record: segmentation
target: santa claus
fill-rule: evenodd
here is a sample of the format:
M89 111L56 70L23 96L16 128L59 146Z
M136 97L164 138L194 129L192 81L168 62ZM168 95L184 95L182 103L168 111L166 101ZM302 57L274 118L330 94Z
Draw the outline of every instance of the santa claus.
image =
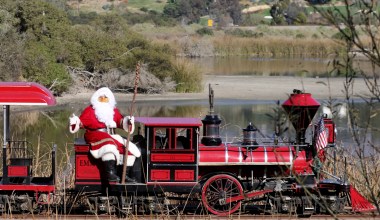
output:
M90 144L90 152L93 157L97 159L101 159L104 163L108 180L109 181L120 181L119 177L117 176L116 165L122 165L123 161L123 157L127 140L121 136L115 133L115 128L121 128L133 134L134 128L134 116L129 116L123 117L122 115L116 106L116 101L114 96L110 89L106 87L104 87L97 90L91 97L91 105L85 108L79 117L73 114L70 118L70 132L73 133L77 132L79 128L83 128L86 130L84 136L86 142ZM129 141L127 166L133 166L135 160L141 156L141 153L137 146ZM134 182L134 179L126 176L127 182Z

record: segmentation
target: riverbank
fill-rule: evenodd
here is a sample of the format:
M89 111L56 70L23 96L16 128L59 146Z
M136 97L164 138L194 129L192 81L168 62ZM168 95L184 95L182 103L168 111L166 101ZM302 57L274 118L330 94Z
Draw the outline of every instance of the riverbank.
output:
M210 83L214 91L214 95L215 99L255 100L283 100L287 99L288 95L292 93L293 89L299 89L312 94L314 98L319 99L342 99L345 97L344 90L344 82L345 78L307 78L288 76L278 76L274 77L266 76L233 76L207 75L203 77L203 84L204 88L202 92L198 93L175 93L153 94L138 94L135 101L148 101L171 100L208 100L209 85ZM93 92L86 92L88 93L66 94L61 97L57 97L57 105L72 103L88 103ZM364 80L360 79L355 79L354 95L358 97L368 93ZM128 94L114 93L117 101L125 100L129 101L132 100L133 94Z

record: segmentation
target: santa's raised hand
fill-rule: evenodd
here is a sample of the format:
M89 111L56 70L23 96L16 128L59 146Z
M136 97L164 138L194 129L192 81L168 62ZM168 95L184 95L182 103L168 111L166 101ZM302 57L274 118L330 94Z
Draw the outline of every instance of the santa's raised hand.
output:
M79 130L80 126L80 122L81 124L79 117L77 116L73 113L72 116L69 117L69 129L70 133L75 133Z
M123 129L128 132L131 133L133 133L135 128L134 120L135 122L134 116L125 116L123 119Z

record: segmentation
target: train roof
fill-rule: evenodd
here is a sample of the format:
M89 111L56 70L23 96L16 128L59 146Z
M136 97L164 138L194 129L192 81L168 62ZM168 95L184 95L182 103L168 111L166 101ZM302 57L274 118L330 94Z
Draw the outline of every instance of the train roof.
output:
M46 105L51 106L56 104L56 100L53 94L45 87L37 83L33 82L0 82L0 105Z
M193 118L187 117L182 118L178 117L136 117L134 121L142 123L148 126L157 126L165 127L169 126L178 127L192 127L196 126L198 127L202 125L201 119L197 118Z

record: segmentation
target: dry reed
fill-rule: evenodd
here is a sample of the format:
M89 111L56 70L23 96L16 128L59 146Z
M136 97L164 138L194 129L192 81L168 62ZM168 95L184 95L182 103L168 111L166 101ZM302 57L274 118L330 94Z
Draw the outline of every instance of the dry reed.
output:
M314 39L306 38L298 39L282 37L249 38L243 38L228 36L224 36L226 37L214 39L215 56L243 56L266 57L298 58L308 57L319 58L327 57L336 52L340 53L343 52L343 47L338 43L330 39Z
M334 159L333 154L333 150L329 150L327 155L324 169L331 174L339 174L338 177L345 179L354 187L366 198L372 203L375 204L380 205L380 155L376 155L376 154L360 159L356 157L351 153L346 151L339 147L336 151L336 159Z

